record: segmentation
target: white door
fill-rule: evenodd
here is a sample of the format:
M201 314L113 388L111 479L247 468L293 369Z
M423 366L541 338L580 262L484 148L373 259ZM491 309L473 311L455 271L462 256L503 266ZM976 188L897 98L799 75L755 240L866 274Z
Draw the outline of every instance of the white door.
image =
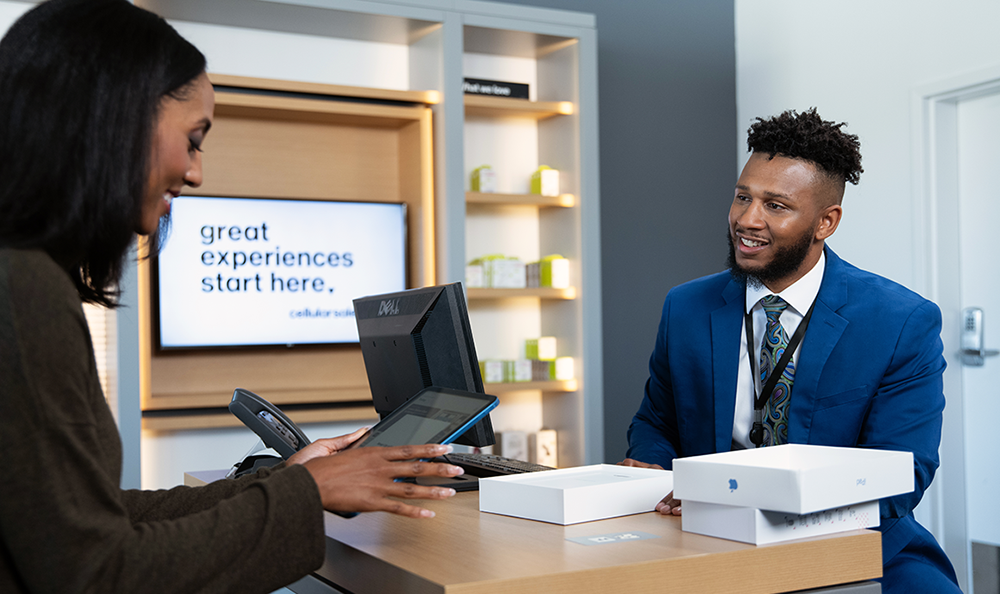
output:
M957 209L959 270L958 275L958 302L942 303L944 307L959 309L943 312L947 322L942 332L950 335L952 348L946 354L949 365L959 367L961 376L963 435L944 435L952 444L963 443L964 452L967 558L979 565L982 555L968 555L972 546L1000 546L1000 507L996 498L1000 490L1000 429L1000 357L961 356L962 332L974 330L965 326L967 318L962 315L966 308L980 308L982 312L984 349L1000 349L1000 250L997 246L997 214L1000 208L1000 88L989 94L959 97L955 109L957 203L952 206ZM971 568L955 567L968 576L967 592L974 592L974 585L996 584L998 571L995 553L991 564Z
M1000 349L1000 250L998 246L1000 202L1000 93L964 100L958 103L958 162L961 277L960 289L963 308L979 307L983 310L985 348ZM1000 356L981 358L981 366L963 364L962 375L965 420L966 480L970 540L1000 547L1000 506L996 497L1000 491L1000 426ZM959 327L945 331L963 332Z

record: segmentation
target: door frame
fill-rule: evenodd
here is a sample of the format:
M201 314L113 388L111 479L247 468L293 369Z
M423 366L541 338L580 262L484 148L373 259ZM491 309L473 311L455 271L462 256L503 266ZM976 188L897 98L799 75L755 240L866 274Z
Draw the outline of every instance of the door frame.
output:
M957 205L959 198L958 167L959 163L957 114L960 101L1000 93L1000 65L944 80L915 89L911 101L912 170L914 195L913 249L916 280L926 296L940 306L943 318L942 337L948 367L944 373L944 391L947 402L943 417L942 443L940 448L941 466L934 482L924 498L927 507L923 522L934 534L955 566L961 588L968 593L972 585L971 545L968 523L963 383L959 353L960 311L962 307L960 284L959 219Z

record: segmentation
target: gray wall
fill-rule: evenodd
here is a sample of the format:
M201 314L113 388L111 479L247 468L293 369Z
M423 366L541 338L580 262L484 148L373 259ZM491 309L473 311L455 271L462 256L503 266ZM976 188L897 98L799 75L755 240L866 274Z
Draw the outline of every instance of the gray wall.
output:
M734 8L732 0L500 0L516 4L595 13L598 39L604 360L605 461L618 462L627 450L626 429L640 402L663 299L670 288L691 279L723 269L725 261L724 227L737 170Z

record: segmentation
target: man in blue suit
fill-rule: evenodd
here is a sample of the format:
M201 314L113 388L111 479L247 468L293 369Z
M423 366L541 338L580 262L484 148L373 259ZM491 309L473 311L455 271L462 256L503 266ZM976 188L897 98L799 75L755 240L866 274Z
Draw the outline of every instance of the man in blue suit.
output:
M671 468L674 458L766 445L797 443L910 451L914 454L915 491L880 501L883 560L883 593L959 592L953 568L932 536L911 515L937 469L943 407L941 316L937 306L896 283L849 265L824 244L840 223L845 182L856 184L862 171L859 139L810 110L800 114L790 111L766 120L759 118L749 129L748 146L752 153L736 185L729 217L729 270L675 287L666 297L642 403L630 427L626 465ZM668 494L656 507L661 513L679 515L682 503ZM776 377L772 390L766 381L773 369ZM783 351L793 352L782 365Z

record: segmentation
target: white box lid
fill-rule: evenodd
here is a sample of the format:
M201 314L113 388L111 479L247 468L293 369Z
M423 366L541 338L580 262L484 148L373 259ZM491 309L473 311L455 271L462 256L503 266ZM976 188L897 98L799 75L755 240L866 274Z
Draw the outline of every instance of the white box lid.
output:
M673 460L675 498L785 512L804 514L911 492L914 484L913 453L861 448L849 448L795 444L734 451Z

